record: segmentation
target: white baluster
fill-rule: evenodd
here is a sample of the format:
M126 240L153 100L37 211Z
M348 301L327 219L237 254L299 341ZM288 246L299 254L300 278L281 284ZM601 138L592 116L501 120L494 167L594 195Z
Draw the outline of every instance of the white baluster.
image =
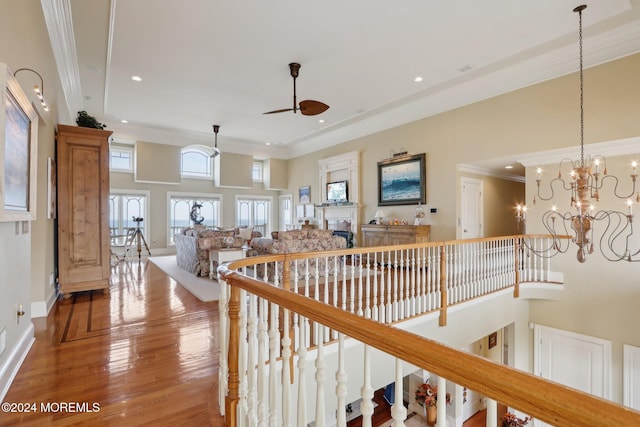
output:
M369 345L363 345L363 355L364 359L363 368L364 383L361 389L361 399L360 410L362 414L362 427L372 427L372 420L371 420L374 410L372 399L374 395L374 391L370 381L371 371L370 373Z
M324 345L324 341L319 339L317 350L317 355L315 363L316 369L315 377L317 390L316 391L316 401L315 424L317 427L325 426L325 405L324 386L325 378ZM321 335L324 336L325 325L321 325Z
M497 402L494 400L487 397L485 400L486 402L486 427L495 427L497 424Z
M338 369L335 376L336 382L337 412L337 427L346 427L346 410L347 380L347 373L344 364L345 355L344 350L344 334L339 333L338 338Z
M306 342L306 330L303 326L300 330L300 339L298 342L298 351L297 349L298 357L298 391L297 400L298 398L297 407L297 426L307 426L307 419L306 411L307 413L306 403L307 399L306 394L306 359L307 355ZM301 324L303 324L307 321L306 317L302 317Z
M283 309L283 330L281 344L282 342L282 382L281 386L282 390L282 426L287 427L291 425L291 375L290 371L291 355L291 345L289 321L290 317L290 313L288 309Z
M267 373L266 370L268 354L267 355L268 345L268 331L267 313L268 301L264 299L259 299L259 311L258 334L258 403L257 408L258 426L262 427L267 425L268 419L268 400L269 396L268 391Z
M238 393L239 399L237 408L239 416L238 417L238 423L240 427L244 427L246 424L248 410L247 393L248 395L247 360L247 307L246 303L241 303L239 313L239 329L238 362L239 384ZM245 302L247 298L247 291L240 289L240 301Z
M258 322L257 315L257 295L250 295L249 299L248 330L248 357L247 374L248 388L247 399L248 407L247 418L249 426L257 426L257 398L258 394L257 387L258 387L256 366L258 362L257 347L257 326Z
M407 415L407 411L403 404L403 380L402 361L396 358L395 365L396 376L394 390L394 403L391 408L392 422L391 427L403 427Z
M447 423L446 414L446 406L447 408L446 399L446 379L440 376L439 376L437 380L437 401L441 403L437 407L437 420L436 427L446 427Z
M270 317L269 322L269 426L274 427L280 426L278 398L278 377L277 372L278 368L277 359L279 355L279 333L277 328L278 322L278 316L279 308L275 303L271 303Z

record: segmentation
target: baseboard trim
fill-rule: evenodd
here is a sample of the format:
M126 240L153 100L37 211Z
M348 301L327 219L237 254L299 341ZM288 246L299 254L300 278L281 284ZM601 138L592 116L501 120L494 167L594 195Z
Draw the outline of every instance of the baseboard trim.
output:
M29 322L29 326L13 349L4 363L0 368L0 402L4 401L4 399L12 383L35 340L33 323Z
M52 293L48 300L49 301L36 301L31 303L31 318L47 317L51 309L55 304L58 297L58 293L56 289L56 291Z

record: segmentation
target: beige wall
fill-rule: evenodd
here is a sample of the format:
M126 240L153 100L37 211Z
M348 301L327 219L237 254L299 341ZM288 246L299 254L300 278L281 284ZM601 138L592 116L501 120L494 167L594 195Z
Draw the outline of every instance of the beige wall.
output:
M216 187L211 180L189 179L183 179L179 185L172 185L141 183L134 182L134 176L130 173L110 173L110 188L120 190L141 190L149 192L149 217L145 219L147 229L145 237L153 253L153 249L167 249L168 200L167 193L172 192L177 192L201 194L218 194L222 196L222 226L235 226L235 209L236 195L256 195L273 197L272 204L272 214L274 218L274 224L278 224L277 212L278 192L264 190L262 183L254 183L252 189L233 189Z
M137 182L143 182L173 184L177 184L181 182L180 167L181 163L180 161L181 147L173 145L167 145L141 141L137 141L135 148L135 177Z
M37 179L36 219L24 225L18 222L0 222L0 331L5 330L7 348L0 355L0 392L4 386L4 382L11 373L16 360L29 342L28 337L32 335L30 318L34 314L46 314L47 303L51 304L55 289L49 285L49 274L54 272L54 260L53 219L46 219L47 157L54 157L54 125L59 122L69 122L70 118L65 108L56 68L39 0L25 0L18 2L3 2L3 10L0 14L0 62L6 63L13 71L25 67L34 69L42 76L45 83L44 95L50 107L49 113L38 110L42 115L38 130L38 157L32 161L36 162ZM17 79L27 96L36 105L40 105L31 88L39 81L35 75L25 72L18 74ZM21 303L26 313L21 322L17 322L16 312Z
M427 208L437 207L438 215L428 214L425 222L432 225L432 240L455 239L457 215L455 194L459 185L456 170L457 164L468 164L476 161L577 145L579 135L578 78L576 73L417 121L289 160L289 191L295 194L300 186L311 185L312 198L315 202L319 193L317 160L353 150L361 151L361 187L362 221L372 219L377 205L377 162L390 156L390 151L403 147L411 153L427 152ZM606 141L640 135L639 105L640 101L640 85L637 78L640 73L640 54L585 70L585 85L588 96L585 101L586 129L586 143ZM413 205L384 208L390 216L409 219L413 213Z

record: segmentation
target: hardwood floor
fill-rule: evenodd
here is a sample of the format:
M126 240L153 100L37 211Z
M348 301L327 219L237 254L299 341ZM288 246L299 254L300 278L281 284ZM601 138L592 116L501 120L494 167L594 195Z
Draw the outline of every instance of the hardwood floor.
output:
M0 412L0 426L134 426L143 425L166 426L220 426L224 424L217 405L218 369L218 302L201 302L152 263L120 262L112 271L111 293L106 295L99 291L74 294L71 299L58 301L47 318L34 319L36 340L3 402L28 403L31 412L12 413ZM391 419L390 408L379 389L374 398L377 405L372 425L379 426ZM465 427L485 425L482 411L464 423ZM75 408L61 408L66 403L74 404ZM357 420L348 424L354 427L361 424Z
M70 300L58 301L47 318L34 319L36 340L3 402L35 403L35 411L19 413L0 413L0 425L53 426L81 425L94 426L150 425L161 426L223 426L217 403L218 344L218 302L201 302L154 265L144 262L120 263L112 271L111 294L105 295L98 291L75 294ZM90 411L61 410L60 406L67 403L85 405Z

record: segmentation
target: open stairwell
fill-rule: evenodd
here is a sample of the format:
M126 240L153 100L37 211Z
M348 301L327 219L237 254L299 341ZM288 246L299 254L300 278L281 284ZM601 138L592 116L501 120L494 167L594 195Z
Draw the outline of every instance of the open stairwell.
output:
M461 409L465 391L474 390L485 396L487 425L496 425L498 402L552 424L623 425L640 421L640 415L623 410L617 405L457 349L506 325L514 324L516 336L527 336L528 304L519 294L526 286L531 296L537 285L562 287L548 260L541 261L529 256L518 235L502 238L353 249L325 253L275 255L238 260L218 268L223 280L220 298L220 354L219 403L227 425L318 426L347 426L347 405L359 400L363 427L372 425L374 392L391 383L395 383L394 404L391 408L392 426L404 425L409 413L401 402L415 391L404 387L406 377L415 372L428 372L438 389L438 402L445 402L447 392L451 393L453 405L437 405L437 426L462 425ZM268 263L272 269L281 269L282 282L270 282L255 272L269 270ZM541 245L552 244L543 236L529 236ZM322 258L322 262L308 262L311 257Z

